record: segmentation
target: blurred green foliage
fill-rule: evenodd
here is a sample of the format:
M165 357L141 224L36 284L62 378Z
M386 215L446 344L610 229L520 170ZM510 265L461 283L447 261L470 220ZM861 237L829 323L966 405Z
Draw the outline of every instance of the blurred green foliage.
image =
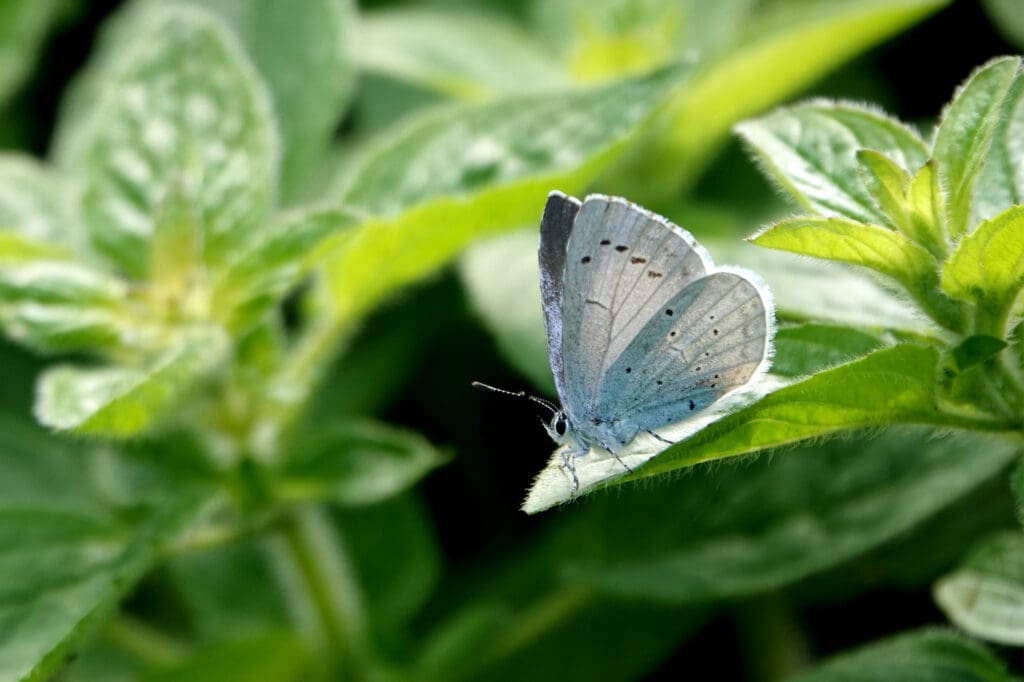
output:
M1024 395L1021 333L1024 244L1021 62L994 35L1020 40L1024 11L1008 1L949 5L941 0L542 0L451 2L139 0L111 3L11 0L0 11L0 91L0 329L0 680L628 680L645 678L851 680L1010 680L1021 664L999 646L1024 644L1024 555L1018 518L1024 475L1018 466ZM526 407L469 391L470 379L527 383L551 395L535 266L536 222L548 190L582 194L592 188L644 202L695 232L717 260L755 269L773 288L780 326L773 372L761 395L584 498L529 498L530 518L518 512L524 490L552 448ZM902 110L901 98L923 98L933 119L908 123L847 99L867 92ZM986 33L990 53L955 50L963 25ZM957 56L951 67L905 72L920 53ZM795 216L755 173L757 167L799 206ZM51 141L42 155L35 128Z

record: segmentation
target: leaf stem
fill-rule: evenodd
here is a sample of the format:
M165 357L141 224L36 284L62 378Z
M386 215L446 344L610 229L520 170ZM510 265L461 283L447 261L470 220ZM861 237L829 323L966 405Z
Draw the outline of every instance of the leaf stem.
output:
M278 545L277 564L282 571L287 594L294 613L322 655L327 679L362 679L371 659L363 597L350 560L340 537L325 508L318 505L304 505L290 510L283 520L281 532L282 544Z

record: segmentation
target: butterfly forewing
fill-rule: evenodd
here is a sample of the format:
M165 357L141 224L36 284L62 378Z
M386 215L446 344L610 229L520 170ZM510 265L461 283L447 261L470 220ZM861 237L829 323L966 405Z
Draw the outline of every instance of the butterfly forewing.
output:
M747 276L731 272L715 272L689 284L663 305L611 366L602 385L595 416L605 421L627 421L641 430L654 430L679 421L711 404L729 392L747 383L767 362L771 324L768 305L761 291Z
M561 308L567 244L573 224L581 205L578 200L556 191L550 194L544 209L540 230L540 244L538 254L542 303L546 329L549 358L559 398L565 401L565 390L562 348L563 330Z
M690 235L659 217L621 199L591 195L583 203L575 219L567 244L561 306L562 333L563 405L576 426L585 432L587 427L581 421L584 415L593 415L598 405L602 382L612 366L643 331L648 323L688 284L703 277L711 262Z

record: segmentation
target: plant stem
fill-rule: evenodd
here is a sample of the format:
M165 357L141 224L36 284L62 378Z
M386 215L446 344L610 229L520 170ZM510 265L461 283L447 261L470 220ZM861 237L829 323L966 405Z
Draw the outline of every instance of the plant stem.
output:
M293 612L304 626L325 663L328 679L363 679L371 657L363 599L349 558L326 509L318 505L307 505L290 509L284 518L281 533L283 544L279 546L277 565L287 574L282 576Z
M737 609L737 626L746 664L749 679L759 682L773 682L787 678L807 665L811 658L807 642L799 622L782 594L769 594L752 600Z
M103 634L107 640L149 666L166 667L177 663L187 658L189 651L187 646L142 620L122 612L114 615L106 624Z

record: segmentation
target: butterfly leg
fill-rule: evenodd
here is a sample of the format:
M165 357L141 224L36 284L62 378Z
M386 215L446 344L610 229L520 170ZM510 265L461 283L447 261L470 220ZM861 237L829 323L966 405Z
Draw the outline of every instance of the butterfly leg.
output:
M647 433L663 443L670 445L676 444L675 442L667 439L652 431L648 429L644 429L646 433Z
M569 448L565 448L562 452L563 464L563 468L567 470L570 474L572 487L571 492L571 496L574 497L579 489L579 482L573 461L578 454L571 452Z

